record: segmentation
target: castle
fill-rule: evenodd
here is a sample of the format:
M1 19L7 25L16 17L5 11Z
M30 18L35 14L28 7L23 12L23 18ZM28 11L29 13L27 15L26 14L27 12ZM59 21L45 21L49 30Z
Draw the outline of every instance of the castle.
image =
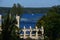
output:
M31 25L29 29L27 29L24 25L24 28L20 30L23 31L23 34L20 34L20 38L24 38L25 39L29 37L33 39L40 39L38 38L43 39L44 39L44 29L42 25L41 28L38 28L37 26L34 28L31 27ZM17 26L19 29L19 24L20 16L16 16L17 22L18 22ZM34 31L36 32L32 34L33 31ZM25 33L28 32L29 32L29 34ZM41 33L39 33L40 30Z
M44 39L44 29L42 25L41 28L38 28L37 26L36 27L32 29L31 25L29 29L25 28L25 25L23 29L20 30L24 32L24 34L20 34L20 38L24 38L25 39L29 37L33 39L38 39L38 38ZM16 18L18 23L16 25L19 28L19 20L20 20L20 16L16 16ZM2 19L2 15L0 15L0 21ZM2 30L0 26L0 34ZM33 31L35 31L35 33L34 34L32 34ZM26 33L27 31L29 31L29 34ZM40 34L38 33L40 31L41 32ZM0 25L1 26L1 25Z

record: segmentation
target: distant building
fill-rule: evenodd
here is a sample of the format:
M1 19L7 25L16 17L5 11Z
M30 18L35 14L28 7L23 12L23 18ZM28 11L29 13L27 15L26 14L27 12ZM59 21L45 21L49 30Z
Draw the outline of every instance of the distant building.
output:
M2 28L1 30L2 22L2 15L0 15L0 35L2 30Z

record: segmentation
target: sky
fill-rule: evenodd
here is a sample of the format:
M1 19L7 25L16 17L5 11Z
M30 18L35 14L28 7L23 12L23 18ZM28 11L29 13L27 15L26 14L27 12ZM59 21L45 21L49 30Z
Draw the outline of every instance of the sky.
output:
M56 5L60 5L60 0L0 0L0 7L12 7L14 3L19 3L24 7L50 7Z

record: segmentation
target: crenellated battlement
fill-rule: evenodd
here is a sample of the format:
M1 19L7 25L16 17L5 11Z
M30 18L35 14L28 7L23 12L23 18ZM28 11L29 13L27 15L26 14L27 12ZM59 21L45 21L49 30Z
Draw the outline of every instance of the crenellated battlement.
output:
M41 28L38 28L36 25L36 27L32 29L31 25L29 29L27 29L24 25L24 28L20 30L23 31L23 34L20 34L20 38L24 38L25 39L29 37L33 39L37 39L40 38L44 39L44 29L42 25ZM28 34L25 32L29 31L31 33ZM34 31L36 32L32 34L33 31ZM39 35L39 30L41 33Z

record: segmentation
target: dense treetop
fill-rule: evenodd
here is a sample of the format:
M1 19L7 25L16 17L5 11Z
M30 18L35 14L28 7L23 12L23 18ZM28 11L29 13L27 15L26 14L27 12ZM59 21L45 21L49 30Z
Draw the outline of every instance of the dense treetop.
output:
M41 7L43 8L23 8L23 12L26 13L44 13L49 12L47 11L51 8L49 7L43 7L45 8ZM3 12L7 13L9 9L10 10L12 8L9 7L0 7L0 13L5 13Z

